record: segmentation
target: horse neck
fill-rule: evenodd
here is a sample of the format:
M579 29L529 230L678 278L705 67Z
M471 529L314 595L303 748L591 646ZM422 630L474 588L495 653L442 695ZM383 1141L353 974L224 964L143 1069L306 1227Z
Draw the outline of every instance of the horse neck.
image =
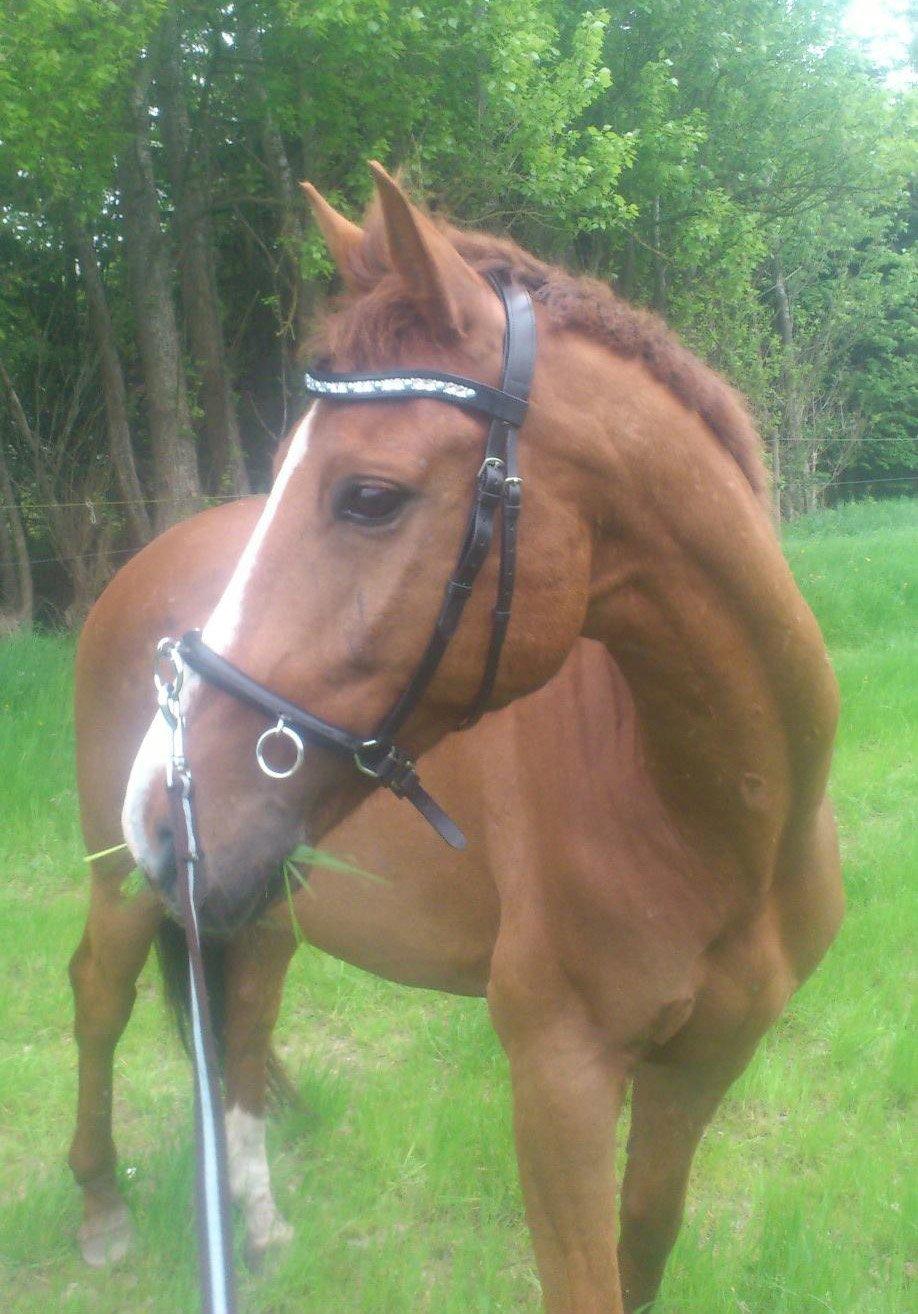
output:
M590 488L600 490L594 520L598 525L586 635L604 642L628 681L638 710L647 764L665 802L685 824L717 849L730 844L740 861L767 877L793 818L806 822L823 796L837 709L836 688L817 625L795 586L765 512L736 463L703 422L637 367L622 362L606 388L596 390L594 403L603 417L602 438L590 456Z

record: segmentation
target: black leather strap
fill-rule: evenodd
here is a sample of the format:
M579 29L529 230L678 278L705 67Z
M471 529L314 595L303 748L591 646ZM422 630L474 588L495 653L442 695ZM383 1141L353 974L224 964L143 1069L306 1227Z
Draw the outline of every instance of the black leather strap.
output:
M192 630L183 635L180 641L179 650L182 659L207 682L274 719L282 719L310 741L345 756L352 756L364 749L366 740L318 717L260 684L209 647L203 640L200 631Z
M492 631L480 688L460 727L468 728L478 721L489 703L494 688L502 650L508 627L515 584L518 530L522 499L522 481L519 476L517 444L518 425L506 425L503 436L504 479L502 489L500 562L497 596L492 615ZM519 287L498 284L498 289L504 301L508 320L503 386L513 393L529 397L536 352L536 327L530 299ZM515 331L511 338L509 324L514 324Z
M416 808L451 847L458 849L466 848L466 840L461 831L424 788L421 783L413 762L405 753L394 745L381 744L376 741L368 741L355 756L356 764L361 771L373 777L392 791L396 797L405 798Z

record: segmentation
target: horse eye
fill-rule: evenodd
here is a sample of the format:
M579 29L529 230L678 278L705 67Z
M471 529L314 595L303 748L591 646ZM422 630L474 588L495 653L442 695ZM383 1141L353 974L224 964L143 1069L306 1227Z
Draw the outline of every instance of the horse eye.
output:
M364 525L378 525L393 520L410 496L409 491L398 486L378 481L361 480L348 483L343 487L335 501L335 517Z

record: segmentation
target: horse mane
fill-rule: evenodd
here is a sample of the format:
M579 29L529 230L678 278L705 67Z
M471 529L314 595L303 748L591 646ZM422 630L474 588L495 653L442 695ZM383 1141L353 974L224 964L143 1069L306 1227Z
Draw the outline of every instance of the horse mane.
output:
M698 414L736 463L759 500L768 504L768 486L761 441L742 397L725 379L688 349L656 313L629 303L599 279L575 275L536 258L510 239L472 230L463 230L438 220L438 225L470 266L482 274L510 275L524 285L555 326L580 332L624 358L638 361L686 407ZM349 369L368 368L382 361L408 363L413 345L424 339L424 330L400 280L392 272L380 210L374 203L366 217L363 244L351 260L351 270L359 291L346 295L319 328L313 345L319 353L345 359Z

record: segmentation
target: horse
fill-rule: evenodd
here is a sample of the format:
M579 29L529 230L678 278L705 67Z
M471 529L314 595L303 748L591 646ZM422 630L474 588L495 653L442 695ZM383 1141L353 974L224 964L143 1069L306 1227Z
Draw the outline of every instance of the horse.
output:
M278 867L299 844L319 844L387 877L355 893L353 877L315 867L293 910L306 940L391 980L485 997L509 1066L520 1182L547 1314L630 1314L655 1300L680 1223L693 1153L718 1104L790 997L827 951L844 914L838 847L827 782L839 698L821 635L787 568L770 518L761 445L740 397L650 313L627 305L607 285L546 265L509 240L432 220L374 163L375 197L362 227L339 215L310 184L303 185L345 288L316 339L324 377L464 378L498 390L509 327L496 282L525 289L534 310L537 345L529 406L518 437L523 492L513 607L483 720L453 734L475 699L493 642L493 602L504 568L489 554L452 638L400 732L433 792L460 821L468 847L452 850L408 808L320 742L307 744L300 770L275 780L258 769L254 746L274 718L191 670L182 697L202 854L200 921L221 953L231 1176L254 1254L290 1235L272 1200L263 1145L271 1033L294 940L288 908L276 901ZM151 701L150 664L155 639L198 626L211 652L270 692L365 737L411 684L436 619L484 447L482 415L436 396L351 398L330 392L313 403L282 449L271 495L210 510L167 532L123 567L88 616L77 655L75 716L81 817L88 850L110 848L121 826L131 852L96 858L86 930L71 964L79 1055L78 1119L69 1162L84 1194L83 1254L99 1264L125 1251L130 1225L115 1183L111 1114L112 1053L131 1011L135 980L155 938L175 946L176 852L163 781L166 733ZM620 1193L615 1178L615 1127L629 1086L633 1117ZM127 899L122 881L136 860L148 887Z

